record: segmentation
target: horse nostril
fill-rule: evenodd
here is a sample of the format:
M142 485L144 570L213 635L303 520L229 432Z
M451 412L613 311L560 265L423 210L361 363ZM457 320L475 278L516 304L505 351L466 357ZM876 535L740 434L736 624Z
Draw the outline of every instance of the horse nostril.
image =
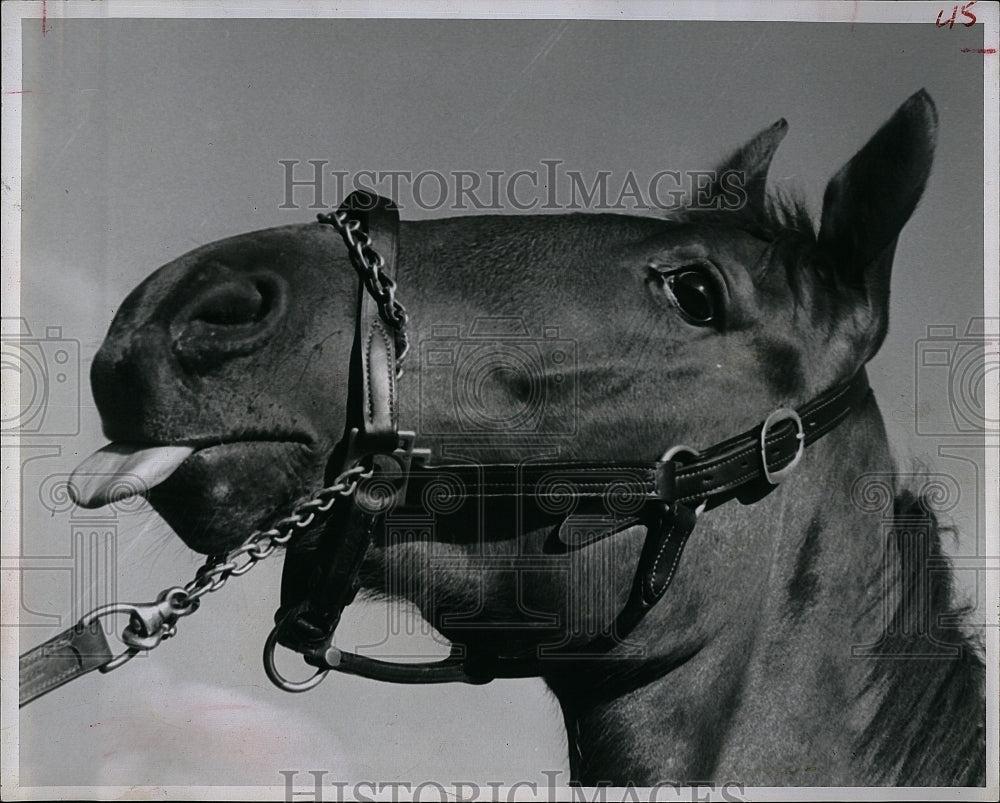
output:
M194 363L195 367L207 367L229 357L250 353L266 343L282 319L287 305L287 286L280 276L268 274L228 278L204 289L181 310L170 327L175 351L182 359Z
M207 294L200 298L189 314L189 321L200 321L213 326L226 326L250 324L261 320L266 314L271 299L262 283L234 283L213 287Z

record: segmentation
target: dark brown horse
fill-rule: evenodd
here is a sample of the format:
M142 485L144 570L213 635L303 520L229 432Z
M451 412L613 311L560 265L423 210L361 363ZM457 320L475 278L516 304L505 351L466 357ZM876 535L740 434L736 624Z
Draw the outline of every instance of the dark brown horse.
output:
M586 784L715 781L762 785L983 784L985 763L983 665L975 645L955 625L949 573L927 569L941 555L937 523L917 488L898 487L879 409L870 395L806 451L786 482L748 504L729 500L702 513L665 594L626 635L602 639L629 597L648 526L635 518L596 537L553 548L554 527L512 508L480 506L463 518L441 514L428 526L380 530L360 569L364 589L375 595L405 594L442 634L472 649L562 650L538 669L563 706L574 778ZM936 132L936 111L926 92L915 94L829 182L818 232L801 208L764 192L768 166L786 128L784 120L757 135L721 167L742 177L746 203L734 210L691 210L662 219L613 215L489 216L402 223L397 281L410 315L411 356L399 385L400 419L434 455L488 463L534 460L653 461L682 443L698 451L759 425L776 408L797 408L859 375L888 330L890 272L896 241L918 202L930 172ZM93 364L93 389L108 438L123 445L115 457L87 464L76 480L81 502L100 505L114 483L83 478L96 470L131 471L150 484L149 501L189 546L204 553L222 553L317 489L343 431L357 288L343 243L327 225L303 224L245 234L200 248L157 271L123 303ZM558 515L590 520L570 495ZM290 548L300 557L314 546L306 536ZM887 491L881 507L871 488Z

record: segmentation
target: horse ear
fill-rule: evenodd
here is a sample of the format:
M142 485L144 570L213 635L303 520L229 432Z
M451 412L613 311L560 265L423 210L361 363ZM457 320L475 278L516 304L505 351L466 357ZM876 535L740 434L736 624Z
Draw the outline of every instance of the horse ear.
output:
M757 134L728 157L717 169L715 180L717 184L722 184L726 175L734 172L742 177L742 185L746 196L745 206L751 210L760 211L764 210L767 177L770 165L777 149L787 132L789 126L783 118ZM725 191L718 189L712 192L713 197Z
M825 191L819 238L819 246L832 260L836 274L841 282L860 291L873 317L870 322L868 360L878 349L887 331L890 274L895 247L900 231L912 214L924 190L931 168L936 140L937 116L933 101L924 89L908 99L855 156L847 162L831 180Z

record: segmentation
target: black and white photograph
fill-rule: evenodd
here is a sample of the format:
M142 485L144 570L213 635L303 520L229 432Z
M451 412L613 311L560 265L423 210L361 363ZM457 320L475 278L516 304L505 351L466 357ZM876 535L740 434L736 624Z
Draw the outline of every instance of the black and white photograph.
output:
M1000 335L998 123L1000 5L995 2L350 2L45 0L3 3L2 797L9 800L134 799L616 801L875 799L995 800L1000 792L1000 529Z

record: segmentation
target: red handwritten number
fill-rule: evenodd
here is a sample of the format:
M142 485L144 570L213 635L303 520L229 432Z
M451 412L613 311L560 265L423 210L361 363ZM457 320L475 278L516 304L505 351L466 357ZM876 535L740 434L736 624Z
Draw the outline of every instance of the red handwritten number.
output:
M975 0L973 0L959 7L957 5L952 8L951 16L943 21L942 18L945 12L944 10L939 11L935 23L937 27L944 27L953 28L958 14L968 18L969 22L959 22L964 27L970 27L976 24L977 18L970 10L975 4Z
M944 22L942 22L942 17L944 13L944 10L939 11L937 18L935 23L937 27L946 27L952 28L956 17L958 6L954 7L950 18Z

